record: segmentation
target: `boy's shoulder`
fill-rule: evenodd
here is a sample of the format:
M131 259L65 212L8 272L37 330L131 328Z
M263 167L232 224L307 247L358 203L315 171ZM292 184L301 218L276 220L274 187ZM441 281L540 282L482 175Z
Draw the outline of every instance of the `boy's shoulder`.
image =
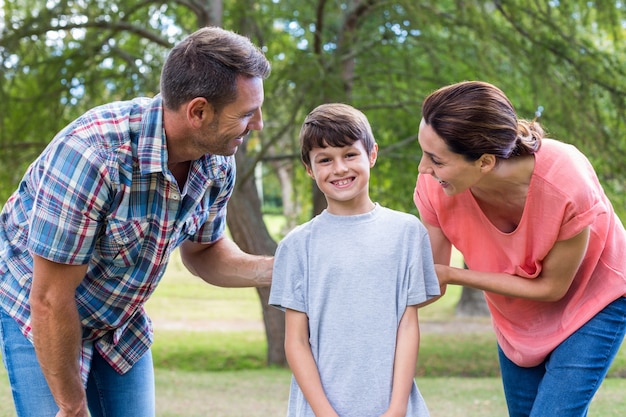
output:
M414 214L393 209L383 206L377 203L377 212L374 218L377 224L384 223L386 227L396 226L408 230L426 230L421 220ZM333 227L332 223L327 225L323 215L318 215L307 221L296 226L284 236L281 242L302 240L312 233L317 227Z
M312 225L316 219L315 217L311 219L294 227L286 233L286 235L281 239L280 243L301 239L306 235L310 233Z
M410 224L422 225L421 220L414 214L389 208L384 206L380 206L382 214L386 216L387 218L392 219L399 222Z

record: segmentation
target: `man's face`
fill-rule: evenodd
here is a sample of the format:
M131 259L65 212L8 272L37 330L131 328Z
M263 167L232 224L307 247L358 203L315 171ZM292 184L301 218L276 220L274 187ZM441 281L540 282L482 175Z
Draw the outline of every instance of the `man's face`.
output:
M233 155L251 130L260 131L263 127L261 107L264 99L263 80L257 77L253 78L241 76L237 80L237 99L223 107L220 111L215 113L213 118L203 128L201 134L196 137L196 146L205 153L224 155Z

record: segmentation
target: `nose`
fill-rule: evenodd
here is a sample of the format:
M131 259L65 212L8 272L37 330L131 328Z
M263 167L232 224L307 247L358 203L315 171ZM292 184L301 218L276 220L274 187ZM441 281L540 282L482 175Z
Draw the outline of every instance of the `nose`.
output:
M430 174L432 171L427 159L424 154L422 154L418 165L418 172L421 174Z
M332 163L332 168L333 174L338 175L340 175L344 173L348 170L348 166L347 168L346 163L342 158L333 158Z
M345 173L348 169L347 166L342 158L338 158L334 163L333 166L333 170L335 174Z
M264 124L263 121L262 112L260 108L259 108L250 119L248 125L248 129L251 130L255 130L259 131L263 129Z

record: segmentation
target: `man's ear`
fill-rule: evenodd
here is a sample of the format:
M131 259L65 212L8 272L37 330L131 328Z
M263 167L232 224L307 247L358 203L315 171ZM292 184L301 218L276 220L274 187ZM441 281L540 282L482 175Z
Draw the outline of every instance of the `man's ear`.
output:
M187 111L187 117L189 121L193 127L198 128L212 121L215 115L215 109L205 98L201 97L197 97L188 102L186 107Z

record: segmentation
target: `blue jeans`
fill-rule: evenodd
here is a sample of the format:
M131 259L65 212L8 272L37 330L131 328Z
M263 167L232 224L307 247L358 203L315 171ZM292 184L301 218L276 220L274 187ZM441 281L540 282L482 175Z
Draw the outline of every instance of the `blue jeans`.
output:
M607 306L583 326L554 349L541 365L528 368L518 366L508 359L498 347L499 357L505 395L510 417L585 417L591 400L603 381L622 343L626 330L626 297L621 297Z
M98 352L94 350L86 391L89 409L91 417L155 417L154 371L150 350L124 375L120 375L102 358ZM18 417L55 417L58 409L38 362L33 345L22 334L16 322L0 306L0 351L4 365L7 370L16 410Z

